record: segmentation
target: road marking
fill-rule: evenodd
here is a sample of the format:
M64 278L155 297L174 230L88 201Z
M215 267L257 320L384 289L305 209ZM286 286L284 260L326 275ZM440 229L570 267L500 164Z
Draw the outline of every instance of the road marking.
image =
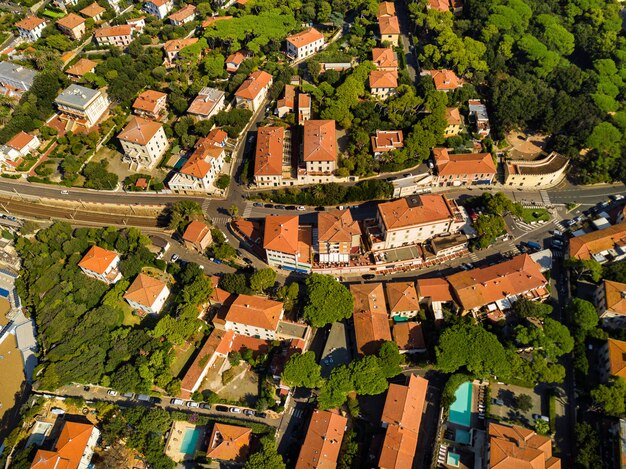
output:
M212 217L211 220L214 224L219 225L225 225L230 221L230 217Z
M252 212L253 204L252 202L246 202L246 204L242 217L244 218L248 218Z
M547 191L540 191L540 195L542 200L545 205L550 205L550 199L548 194Z
M202 204L202 208L203 212L208 214L208 210L210 205L210 199L207 198L206 200L205 198Z

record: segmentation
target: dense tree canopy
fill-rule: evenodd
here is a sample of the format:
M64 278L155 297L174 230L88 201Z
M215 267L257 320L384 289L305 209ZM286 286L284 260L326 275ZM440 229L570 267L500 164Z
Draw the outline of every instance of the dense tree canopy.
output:
M330 275L313 274L305 280L306 290L306 299L303 311L305 319L310 322L312 326L319 327L351 317L353 312L353 300L352 296L347 288Z
M287 363L281 376L282 380L289 386L294 386L311 388L315 388L320 384L321 378L321 366L317 364L314 352L308 351L303 354L297 353L291 356Z

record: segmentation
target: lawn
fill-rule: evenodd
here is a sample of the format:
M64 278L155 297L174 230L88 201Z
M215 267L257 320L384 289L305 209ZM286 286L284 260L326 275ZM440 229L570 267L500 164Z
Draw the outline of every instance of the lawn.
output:
M141 322L141 318L135 314L132 308L124 301L120 301L117 306L124 311L124 318L122 324L126 326L133 326L137 325Z
M538 208L524 208L521 217L524 222L529 223L539 221L549 221L550 217L549 213L546 209Z
M196 349L191 343L186 342L180 346L174 346L175 357L170 367L173 376L178 376L185 365L189 360L195 351Z
M61 12L58 12L47 9L45 9L42 14L51 18L61 18L65 16L65 13Z

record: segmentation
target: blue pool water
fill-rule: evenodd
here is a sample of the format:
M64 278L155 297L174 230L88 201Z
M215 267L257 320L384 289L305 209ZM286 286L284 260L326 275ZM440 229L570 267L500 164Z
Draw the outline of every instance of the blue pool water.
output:
M455 441L458 443L465 444L469 444L470 442L470 434L468 431L461 429L456 429L455 436Z
M467 427L470 427L471 417L472 391L472 386L470 381L462 383L455 392L455 401L450 407L448 420L453 423Z
M447 456L447 464L453 466L458 467L460 463L460 455L456 453L450 452L449 452Z
M1 288L0 289L0 296L5 297L3 298L8 298L10 292L8 290Z
M181 453L192 455L196 452L197 444L198 440L202 434L202 430L199 428L187 428L183 436L180 449Z

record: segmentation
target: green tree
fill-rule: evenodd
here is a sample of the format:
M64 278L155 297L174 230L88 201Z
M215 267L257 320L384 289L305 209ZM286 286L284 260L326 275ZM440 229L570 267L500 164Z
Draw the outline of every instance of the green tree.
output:
M201 220L204 215L202 208L197 202L186 200L181 200L173 204L169 211L169 220L168 225L169 229L177 230L181 233L191 220Z
M533 405L531 396L527 394L520 394L515 397L514 403L516 408L523 412L528 412L532 409Z
M602 463L601 456L599 438L598 434L590 424L586 422L576 423L576 447L577 449L576 466L581 468L590 469L602 467Z
M401 373L402 369L401 366L404 361L404 357L400 354L398 346L395 342L390 341L386 341L381 347L378 353L379 363L385 377L390 378L394 377Z
M306 299L304 309L304 318L311 323L312 327L321 327L334 322L351 317L353 310L354 304L352 296L347 288L330 275L323 275L314 273L305 280L306 290Z
M626 413L626 380L620 377L618 377L613 379L608 385L601 384L596 388L591 391L591 397L603 410L605 414L616 417L620 417Z
M286 364L283 372L281 376L282 380L289 386L312 388L316 388L321 383L321 366L317 364L314 352L308 351L303 354L297 353L291 356Z
M602 278L603 272L603 268L601 264L594 259L583 260L571 258L565 261L565 265L573 271L579 280L584 277L587 277L594 282L598 282Z
M551 315L553 307L548 304L528 300L524 298L520 298L513 304L512 311L515 316L521 319L526 318L531 318L544 319Z
M222 289L230 293L241 294L246 294L250 293L250 289L248 285L247 277L243 274L231 273L226 273L220 280L218 286Z
M246 469L265 469L269 468L276 469L285 469L286 466L281 455L278 454L276 444L274 440L271 436L265 436L260 441L261 445L260 449L256 452L249 456L243 467Z
M277 274L273 269L269 268L265 268L257 271L250 277L250 287L253 291L258 292L262 292L273 286L276 280Z
M598 323L598 315L596 309L593 304L588 301L578 298L573 298L568 305L567 309L575 325L582 331L589 331L595 328Z
M550 427L549 422L547 422L541 419L536 419L534 422L534 427L536 432L541 435L548 435L550 432Z
M506 233L506 225L503 218L501 216L493 215L479 215L473 224L478 234L478 246L481 248L485 248L494 242L496 238Z
M221 174L217 179L215 183L215 186L219 189L224 190L229 187L230 183L230 176L226 174Z

